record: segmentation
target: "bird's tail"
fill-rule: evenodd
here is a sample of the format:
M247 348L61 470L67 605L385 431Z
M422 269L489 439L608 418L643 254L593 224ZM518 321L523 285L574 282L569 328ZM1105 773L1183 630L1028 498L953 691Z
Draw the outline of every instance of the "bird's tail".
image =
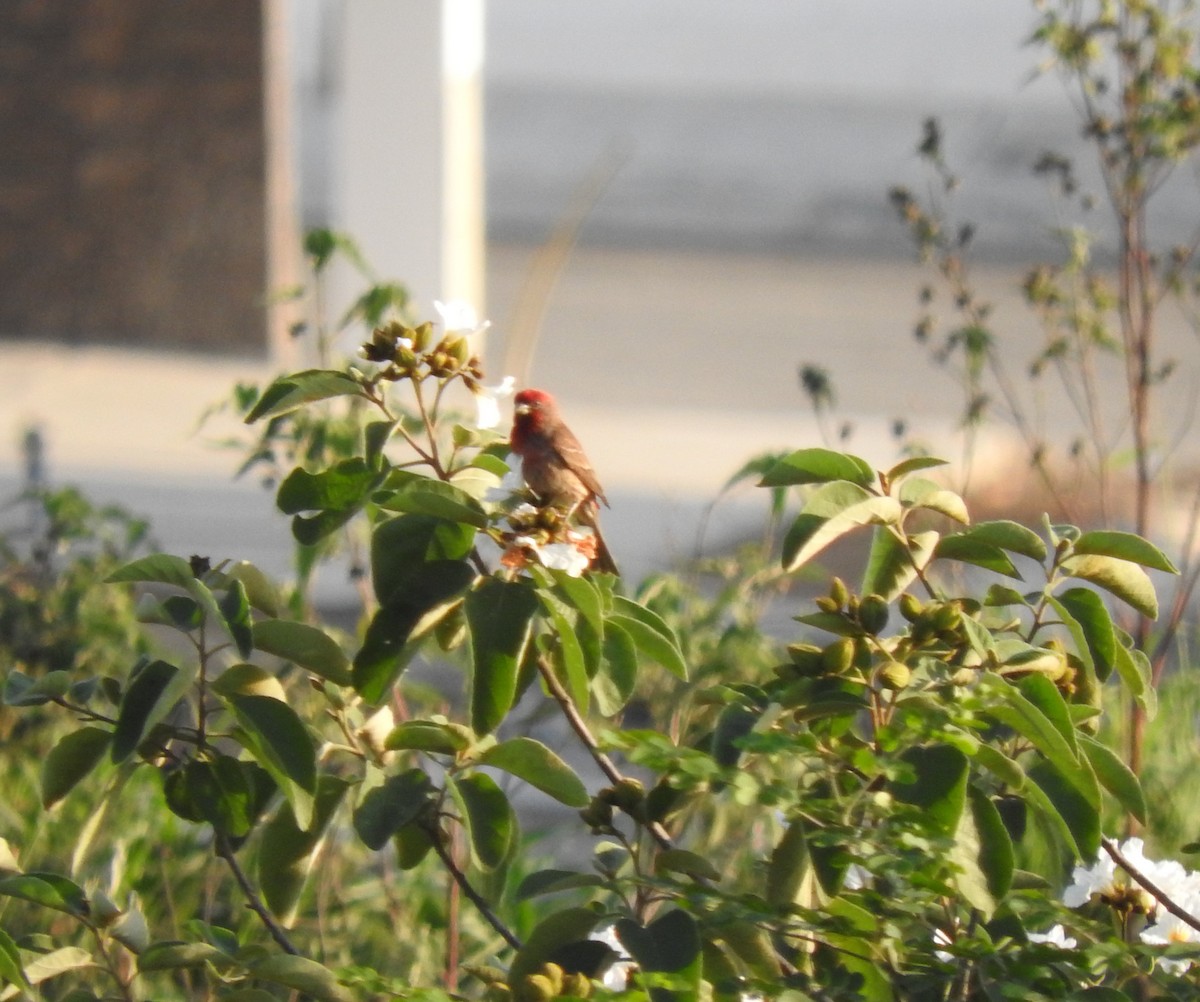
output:
M589 527L593 532L595 543L595 555L591 564L592 570L619 575L619 570L615 560L607 545L599 526L598 505L594 499L589 499L576 511L576 517L578 522Z

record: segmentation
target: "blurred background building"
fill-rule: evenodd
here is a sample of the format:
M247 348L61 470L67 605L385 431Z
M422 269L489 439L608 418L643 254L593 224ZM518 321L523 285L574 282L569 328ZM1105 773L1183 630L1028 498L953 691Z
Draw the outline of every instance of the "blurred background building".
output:
M279 568L288 531L253 485L227 482L236 460L195 433L196 416L239 378L262 378L299 357L266 293L297 278L299 234L310 225L332 226L357 238L377 273L409 283L423 312L434 298L470 297L494 320L487 363L557 392L615 501L610 536L649 565L691 552L697 513L749 454L822 440L796 377L802 362L828 368L856 450L881 463L891 459L893 418L935 445L950 439L959 405L951 379L919 362L910 344L921 274L886 197L891 184L935 191L915 152L924 117L942 119L951 166L963 177L953 212L976 225L977 279L1008 336L1032 349L1039 335L1018 294L1023 268L1055 248L1051 193L1029 168L1047 148L1083 156L1069 97L1054 75L1038 76L1033 4L854 0L612 0L588 5L546 0L79 0L13 0L0 6L0 431L0 479L9 488L20 480L19 442L27 426L42 427L54 478L78 480L153 517L166 546L185 552L237 551ZM1159 222L1183 230L1189 216L1168 201ZM538 333L534 352L512 342ZM567 255L545 254L557 234Z

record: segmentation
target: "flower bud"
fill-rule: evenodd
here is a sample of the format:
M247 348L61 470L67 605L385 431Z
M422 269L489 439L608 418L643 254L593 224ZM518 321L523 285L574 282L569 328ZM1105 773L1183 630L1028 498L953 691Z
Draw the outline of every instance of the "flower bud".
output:
M838 577L834 577L830 587L829 596L839 609L845 606L849 598L849 592L844 582Z
M828 674L842 674L851 667L855 651L855 646L852 639L848 637L842 637L825 647L822 652L822 666Z
M879 668L877 674L880 684L885 688L895 691L900 691L904 689L910 684L912 672L908 665L901 661L891 660L883 663Z
M408 337L412 342L414 351L418 353L424 352L428 347L431 337L433 323L427 321L408 331Z
M556 997L558 993L549 978L542 974L528 975L518 986L515 995L517 1002L548 1002Z
M890 612L888 604L885 599L876 594L870 594L861 600L858 611L858 619L864 630L871 635L877 635L886 627Z
M917 598L909 593L906 592L899 597L898 606L902 616L911 623L915 622L923 614L923 606Z
M575 972L565 976L563 983L562 994L573 997L586 999L590 996L592 989L591 980L583 973Z

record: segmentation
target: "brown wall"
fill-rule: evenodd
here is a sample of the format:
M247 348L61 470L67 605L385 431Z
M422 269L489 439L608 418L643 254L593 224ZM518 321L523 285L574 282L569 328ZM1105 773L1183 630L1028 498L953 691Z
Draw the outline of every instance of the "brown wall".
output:
M262 10L258 0L3 0L0 4L0 337L262 353L266 344L262 304L266 281Z

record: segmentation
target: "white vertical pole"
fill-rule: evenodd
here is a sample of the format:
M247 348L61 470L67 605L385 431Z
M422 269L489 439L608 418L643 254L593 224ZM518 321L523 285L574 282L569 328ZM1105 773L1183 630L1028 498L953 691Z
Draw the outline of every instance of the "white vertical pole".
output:
M266 211L266 292L268 304L266 312L266 344L269 359L280 368L294 368L297 361L295 342L287 331L296 318L294 308L273 299L278 292L301 281L298 213L293 156L293 129L292 72L287 25L288 0L262 0L264 58L263 62Z
M483 47L483 8L480 0L350 0L342 6L344 17L334 225L356 239L377 275L407 284L419 318L429 317L434 299L463 298L482 309L484 240L480 79ZM344 299L358 289L346 288Z

